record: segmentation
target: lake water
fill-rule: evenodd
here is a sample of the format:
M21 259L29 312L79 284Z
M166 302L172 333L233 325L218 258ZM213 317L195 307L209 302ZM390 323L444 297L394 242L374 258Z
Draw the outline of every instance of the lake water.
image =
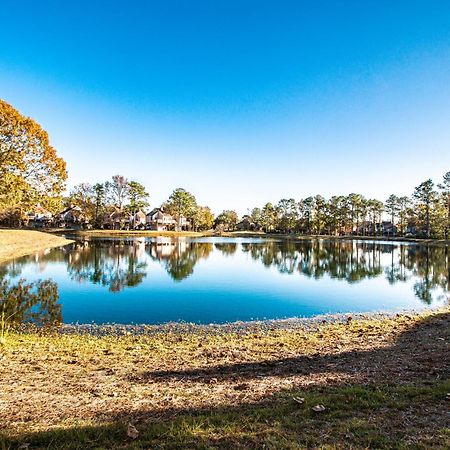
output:
M55 283L60 297L50 296L29 307L34 321L46 316L69 323L89 323L154 324L176 321L211 323L312 316L329 313L396 311L441 306L449 303L449 247L375 241L307 240L295 243L275 240L218 238L185 239L155 238L89 238L64 247L46 251L0 265L0 280L5 277L12 285L22 278L28 282L49 279Z

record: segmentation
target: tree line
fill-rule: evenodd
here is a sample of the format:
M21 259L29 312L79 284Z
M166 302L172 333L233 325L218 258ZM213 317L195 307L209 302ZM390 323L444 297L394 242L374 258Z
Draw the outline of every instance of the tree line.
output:
M322 195L311 196L297 201L293 198L280 200L277 204L267 203L262 207L255 207L244 218L249 228L260 229L266 232L297 233L307 235L339 235L354 234L364 236L374 236L386 234L404 236L409 234L421 237L436 238L448 238L450 230L450 172L447 172L437 185L430 179L423 182L415 188L411 196L390 195L385 202L375 199L368 199L356 192L346 196L339 195L326 199ZM229 210L221 214L228 228L235 228L238 219ZM387 216L389 220L382 220Z

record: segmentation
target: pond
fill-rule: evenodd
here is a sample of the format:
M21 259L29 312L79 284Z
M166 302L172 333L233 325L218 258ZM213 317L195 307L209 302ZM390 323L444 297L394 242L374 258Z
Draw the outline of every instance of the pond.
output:
M7 280L10 286L19 285L21 279L29 283L48 279L48 285L35 285L35 296L22 308L29 308L28 314L21 314L21 319L41 322L60 320L66 323L86 323L157 324L175 321L202 323L218 323L311 316L333 313L415 310L449 304L449 254L447 246L427 245L381 241L331 240L316 239L293 242L279 240L215 238L95 238L77 239L76 243L11 261L0 266L0 280Z

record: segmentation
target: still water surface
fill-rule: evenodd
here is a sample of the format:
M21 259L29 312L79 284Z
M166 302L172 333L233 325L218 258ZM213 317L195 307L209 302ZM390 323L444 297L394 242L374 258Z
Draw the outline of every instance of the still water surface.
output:
M448 303L450 259L448 247L386 242L313 240L292 243L274 240L215 238L189 239L151 238L89 238L65 247L51 250L0 265L0 279L6 277L12 284L24 278L27 282L50 279L56 283L59 295L58 306L36 305L33 310L39 314L53 314L67 323L129 323L150 324L181 321L200 323L214 323L295 317L307 317L328 313L391 311L441 306Z

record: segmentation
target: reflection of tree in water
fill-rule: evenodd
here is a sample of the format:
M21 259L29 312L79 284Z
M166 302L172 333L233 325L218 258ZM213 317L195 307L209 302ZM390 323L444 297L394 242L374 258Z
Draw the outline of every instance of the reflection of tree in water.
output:
M429 304L433 301L433 293L438 287L447 292L450 292L450 270L449 251L448 246L418 245L407 246L404 259L404 264L407 269L411 271L412 275L418 279L414 284L414 291L417 297Z
M230 256L237 252L237 243L215 243L214 246L217 250L219 250L222 254L226 256Z
M389 283L404 282L413 277L418 278L413 287L415 295L426 303L430 303L433 299L433 290L440 288L445 292L450 291L450 270L448 246L412 245L400 244L396 245L380 242L358 241L307 240L300 242L282 242L272 241L265 243L251 243L242 245L244 251L250 254L253 259L261 261L266 267L274 266L282 273L293 273L298 272L310 278L319 279L326 274L332 278L345 280L349 283L355 283L365 279L377 277L384 273ZM390 255L390 264L386 265L382 260L382 255Z
M213 246L211 243L202 243L176 239L174 240L162 240L158 242L152 242L147 245L146 249L151 258L164 263L167 272L174 281L181 281L190 276L193 272L195 266L200 259L207 259L212 250Z
M415 295L426 303L430 303L441 292L450 293L450 259L448 246L361 241L325 240L306 240L299 242L273 241L242 243L242 250L267 267L276 267L279 272L289 274L300 273L310 278L319 279L325 276L353 283L383 275L390 284L412 280ZM89 242L79 242L74 245L52 250L48 254L36 255L20 259L0 266L0 279L5 276L15 277L19 275L23 266L31 262L43 267L49 262L66 262L70 276L77 281L87 281L109 287L112 292L140 284L146 275L146 263L142 261L146 252L153 260L161 262L173 280L180 281L190 276L199 260L208 257L214 248L226 255L233 255L238 249L237 242L205 243L181 239L159 238L155 241L128 239L96 239Z
M13 283L5 278L0 280L0 312L7 323L18 323L31 322L37 325L48 325L62 322L61 305L57 303L59 298L57 284L50 280L38 281L31 283L27 283L23 278L16 283Z
M67 255L67 262L68 272L73 279L79 282L88 281L92 283L108 287L111 292L117 292L122 290L126 287L133 287L139 285L146 276L146 271L147 263L138 260L143 253L143 243L139 241L127 240L116 240L112 241L104 240L94 240L88 244L84 243L77 246Z
M375 245L338 241L315 241L289 242L270 242L262 244L243 244L244 251L249 252L254 259L259 260L267 267L274 266L282 273L291 273L298 272L315 279L319 279L328 274L331 278L344 279L350 283L356 282L366 278L379 276L382 272L379 254Z

